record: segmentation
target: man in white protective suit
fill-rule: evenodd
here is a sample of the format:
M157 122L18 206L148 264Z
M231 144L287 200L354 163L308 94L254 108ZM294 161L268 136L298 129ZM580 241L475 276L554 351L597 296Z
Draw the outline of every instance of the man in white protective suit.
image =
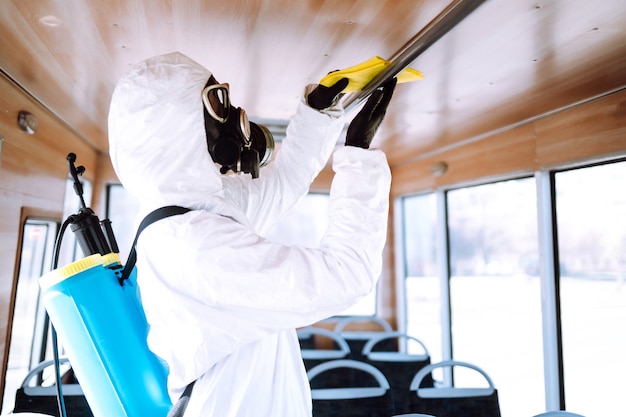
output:
M184 416L254 417L289 417L312 416L312 400L295 330L346 310L373 290L382 268L382 251L386 240L391 174L383 151L368 149L393 93L395 81L374 92L348 128L346 144L335 149L333 159L334 178L331 185L329 227L318 248L282 245L261 237L302 196L330 157L344 124L344 112L337 95L346 87L347 78L331 87L308 86L273 162L259 170L254 158L242 154L256 147L262 162L264 145L245 146L236 163L224 162L219 168L214 160L232 154L228 147L220 150L220 135L256 133L259 142L258 126L248 126L244 111L229 104L227 84L219 84L207 69L178 52L144 60L119 81L112 98L109 117L110 157L122 185L141 202L138 220L161 206L176 205L193 209L187 213L160 220L144 230L137 244L138 283L149 326L148 345L169 366L168 389L175 403L187 385L196 381ZM250 172L225 174L227 170Z

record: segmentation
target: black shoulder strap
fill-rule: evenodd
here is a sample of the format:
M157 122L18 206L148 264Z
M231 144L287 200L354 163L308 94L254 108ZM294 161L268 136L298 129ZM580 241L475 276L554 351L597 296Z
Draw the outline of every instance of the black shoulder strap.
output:
M189 212L191 209L178 206L166 206L155 210L150 213L144 218L140 224L136 234L126 263L119 279L120 284L123 285L125 280L129 277L136 262L136 245L140 234L145 228L156 221L164 218Z
M183 393L177 402L173 405L172 409L168 413L167 417L182 417L184 414L188 404L193 388L195 381L193 381L186 387Z
M148 226L156 221L164 218L189 212L191 209L186 208L179 206L166 206L155 210L148 214L142 221L139 226L130 251L128 259L125 265L119 280L121 286L129 276L136 263L136 245L141 232ZM182 417L187 406L195 381L188 385L179 399L168 414L168 417Z

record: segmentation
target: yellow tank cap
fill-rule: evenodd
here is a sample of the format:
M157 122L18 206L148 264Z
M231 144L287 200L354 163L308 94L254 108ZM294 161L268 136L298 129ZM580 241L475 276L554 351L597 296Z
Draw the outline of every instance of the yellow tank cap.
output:
M39 283L42 290L44 291L54 285L70 277L94 267L103 265L103 257L99 254L94 254L69 264L63 267L56 269L45 274L39 278Z
M112 252L102 256L101 263L102 265L107 266L114 264L121 264L120 257L118 253L114 253Z

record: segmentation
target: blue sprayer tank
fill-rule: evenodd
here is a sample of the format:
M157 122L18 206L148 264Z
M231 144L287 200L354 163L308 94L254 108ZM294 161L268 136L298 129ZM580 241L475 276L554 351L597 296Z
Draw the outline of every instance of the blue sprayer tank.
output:
M92 411L95 417L165 417L172 406L166 387L167 371L162 361L148 349L146 338L148 326L137 291L135 270L123 286L118 282L120 266L119 256L115 254L101 255L95 254L48 273L40 278L43 302Z

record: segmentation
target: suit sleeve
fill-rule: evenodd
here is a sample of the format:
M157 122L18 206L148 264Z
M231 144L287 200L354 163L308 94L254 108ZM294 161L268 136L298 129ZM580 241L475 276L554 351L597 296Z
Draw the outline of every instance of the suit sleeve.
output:
M261 169L259 178L253 179L248 175L232 175L224 178L224 185L227 196L235 205L242 209L257 232L261 234L271 228L282 215L307 193L312 182L327 163L344 125L344 112L339 104L320 112L309 107L304 99L299 103L296 113L288 125L285 138L276 151L274 161Z

